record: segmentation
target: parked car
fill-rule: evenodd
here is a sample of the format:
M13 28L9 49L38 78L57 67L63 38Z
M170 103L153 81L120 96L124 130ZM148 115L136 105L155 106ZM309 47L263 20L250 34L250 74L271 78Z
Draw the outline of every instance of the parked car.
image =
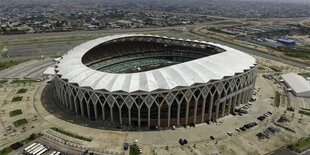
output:
M133 144L136 145L138 145L138 140L136 139Z
M212 140L216 139L212 136L210 136L210 139Z
M129 143L124 143L124 150L128 150L129 146Z
M238 132L240 132L242 131L238 128L234 129Z
M227 135L232 136L234 134L231 132L227 132Z
M187 140L185 139L179 139L179 143L182 145L187 144Z
M256 134L256 136L260 139L264 139L265 137L265 135L264 134L260 132L261 133Z
M263 121L265 118L265 116L261 116L257 117L258 120Z
M176 129L175 125L172 125L172 130L175 130Z

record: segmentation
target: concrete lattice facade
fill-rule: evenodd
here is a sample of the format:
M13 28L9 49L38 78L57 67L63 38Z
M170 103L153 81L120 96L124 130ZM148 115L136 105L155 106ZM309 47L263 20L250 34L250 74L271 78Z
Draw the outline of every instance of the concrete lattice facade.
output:
M224 80L223 80L191 87L171 90L169 91L157 91L149 93L116 93L96 91L78 87L56 77L55 84L60 101L72 110L78 115L89 117L93 116L97 119L101 119L105 120L109 118L111 122L115 121L113 113L118 113L118 118L121 125L127 125L131 126L135 121L137 126L141 126L142 121L147 126L160 126L183 125L193 123L200 123L206 120L219 118L224 116L235 110L235 107L248 102L252 95L256 78L256 67L244 73ZM151 118L151 110L152 106L157 106L157 118ZM145 106L147 110L146 112L147 117L141 118L141 109ZM132 110L133 106L137 108L137 114L133 114ZM124 105L128 111L128 114L122 112ZM215 104L217 100L219 100L219 104ZM101 114L97 113L101 108ZM166 115L160 114L162 113L168 113ZM98 117L100 114L102 118ZM134 117L130 115L135 115Z
M128 35L119 35L100 38L88 42L74 48L64 55L60 61L56 66L55 70L57 75L53 83L55 86L59 101L79 115L89 118L90 120L99 119L108 121L123 125L143 127L155 127L153 126L165 127L173 125L179 126L204 122L205 120L216 119L235 111L236 106L243 104L248 102L252 95L256 79L256 71L257 61L252 57L244 53L223 45L201 41L196 41L179 39L149 35L139 35L132 34ZM124 60L130 60L134 58L141 58L158 57L161 56L196 58L193 60L157 69L144 71L135 73L122 73L104 72L96 69L106 65L117 64Z

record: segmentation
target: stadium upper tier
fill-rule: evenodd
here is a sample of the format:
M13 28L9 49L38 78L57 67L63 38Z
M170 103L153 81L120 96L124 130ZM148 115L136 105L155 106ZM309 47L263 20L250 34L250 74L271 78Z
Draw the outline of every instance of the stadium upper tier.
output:
M125 34L123 35L117 35L100 38L86 42L74 48L64 55L57 65L56 70L57 74L63 79L67 80L69 83L76 84L81 87L87 87L96 90L104 90L112 92L119 91L127 92L143 91L148 92L165 89L173 89L177 87L187 87L196 84L207 83L213 80L220 80L224 78L233 76L239 73L241 73L254 67L257 63L256 59L240 51L218 44L202 41L177 39L151 35L133 34ZM166 56L178 56L195 58L195 60L185 62L157 69L135 73L111 73L95 70L107 64L111 64L125 57L130 58L137 56L145 57Z

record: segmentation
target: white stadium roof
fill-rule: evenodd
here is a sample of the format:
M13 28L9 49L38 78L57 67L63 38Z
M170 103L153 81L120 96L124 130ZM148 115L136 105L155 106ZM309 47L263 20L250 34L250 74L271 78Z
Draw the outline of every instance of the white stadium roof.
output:
M310 97L310 84L306 79L301 76L294 73L287 73L289 74L285 74L281 75L282 78L285 82L294 92L296 96L305 97Z
M189 86L199 83L206 83L211 80L218 80L228 76L233 76L237 73L241 73L257 64L256 59L249 55L232 48L218 44L203 41L199 41L199 43L212 45L227 50L224 52L186 62L158 69L136 73L108 73L92 69L86 66L82 62L82 56L92 48L104 42L120 38L138 36L168 38L154 35L132 34L124 34L122 35L117 35L100 38L93 40L87 42L73 48L66 54L63 57L57 65L57 74L61 76L62 79L67 79L69 83L75 83L82 87L89 87L95 90L106 90L111 92L118 91L130 92L141 91L150 92L159 89L172 89L176 87ZM198 41L185 40L189 42L196 42Z

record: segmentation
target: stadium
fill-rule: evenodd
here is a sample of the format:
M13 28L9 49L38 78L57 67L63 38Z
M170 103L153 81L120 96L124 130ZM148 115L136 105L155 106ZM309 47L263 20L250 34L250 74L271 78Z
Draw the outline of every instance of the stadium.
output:
M53 81L57 92L56 97L63 105L72 111L72 115L80 115L91 120L105 120L122 126L135 127L169 127L173 125L177 126L201 123L207 120L217 119L233 112L237 106L248 102L252 95L256 79L256 72L257 60L251 56L235 49L222 45L209 42L153 35L133 34L124 34L104 37L89 41L71 49L60 59L55 68L56 76Z

